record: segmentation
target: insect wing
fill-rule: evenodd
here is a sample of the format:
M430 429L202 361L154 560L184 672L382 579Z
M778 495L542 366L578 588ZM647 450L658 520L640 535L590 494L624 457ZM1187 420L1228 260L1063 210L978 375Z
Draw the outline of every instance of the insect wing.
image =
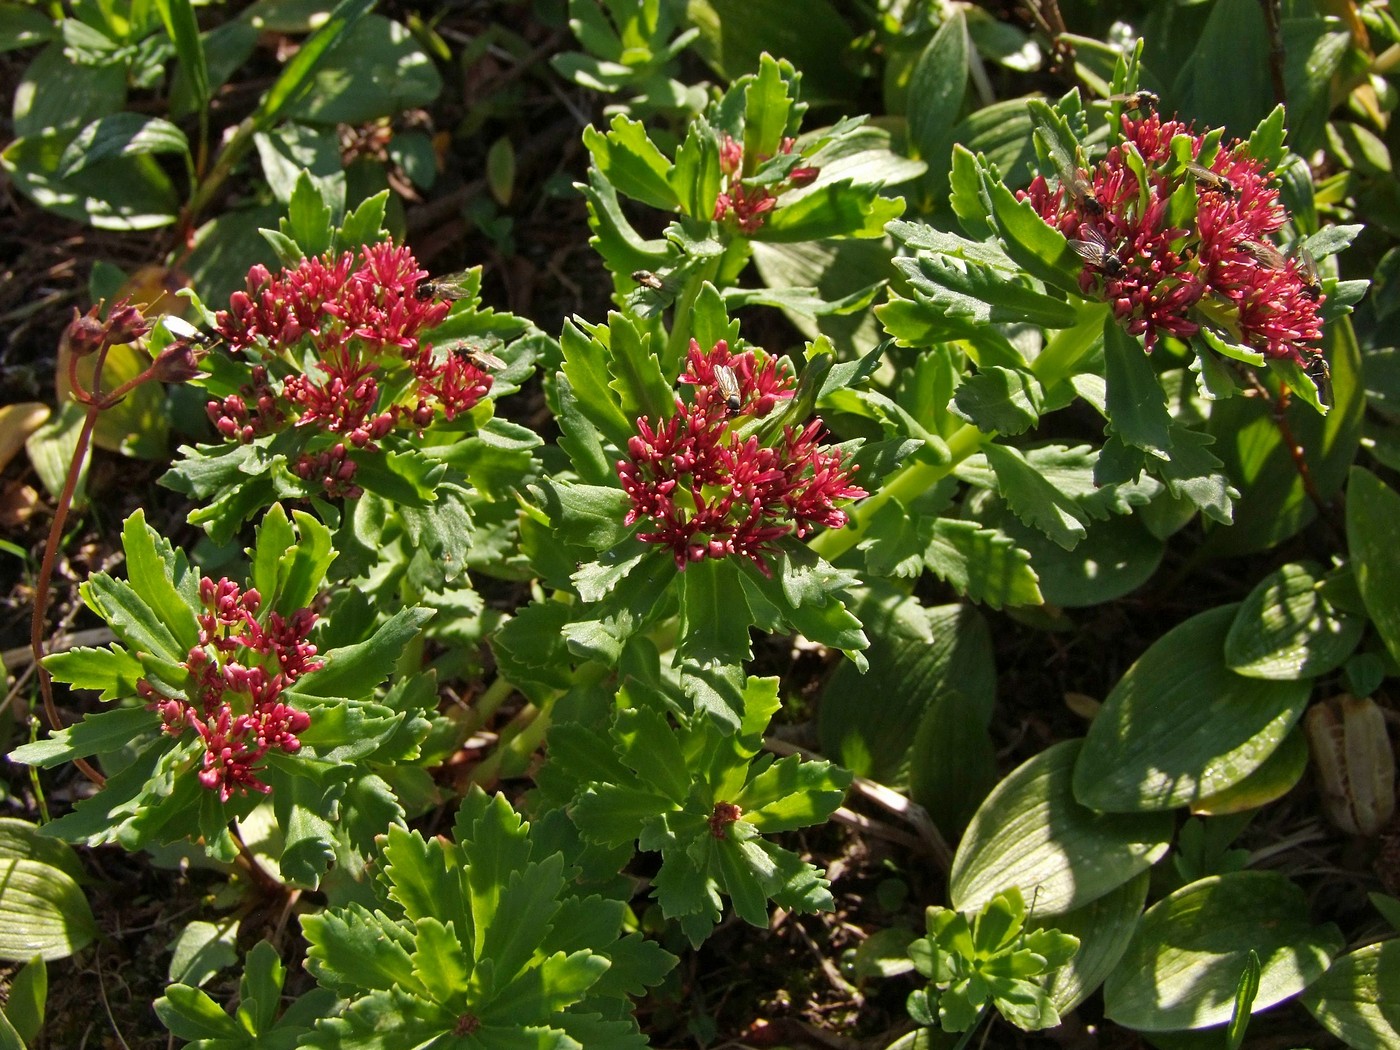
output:
M448 352L468 359L479 367L502 369L507 368L507 362L491 351L504 346L503 341L496 336L468 337L451 340L443 344L443 349Z
M472 269L458 273L430 279L419 284L415 291L415 297L421 301L425 301L436 298L451 300L456 300L473 297L478 289L478 276Z
M1282 269L1285 264L1285 257L1275 246L1264 241L1246 240L1239 243L1238 247L1262 266L1271 269Z
M1160 98L1156 93L1142 88L1136 91L1111 95L1104 100L1111 104L1122 104L1125 110L1158 109L1160 102Z
M1194 161L1185 162L1185 170L1195 177L1199 184L1206 188L1215 190L1231 200L1236 196L1236 190L1234 184L1226 177Z
M742 406L742 395L736 375L731 367L726 365L715 365L714 370L715 378L720 392L725 399L727 407L731 415L738 413Z

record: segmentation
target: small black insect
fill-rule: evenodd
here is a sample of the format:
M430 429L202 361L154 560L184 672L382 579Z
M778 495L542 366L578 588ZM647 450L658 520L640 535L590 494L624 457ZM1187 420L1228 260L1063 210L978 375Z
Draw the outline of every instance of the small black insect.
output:
M1136 91L1111 95L1104 100L1109 103L1122 103L1125 110L1157 109L1160 102L1159 96L1153 92L1142 88Z
M467 360L479 368L505 369L508 363L491 351L504 345L500 338L492 336L468 337L448 341L442 344L442 349Z
M470 270L424 281L418 285L414 292L415 298L422 302L437 298L451 300L467 298L474 294L474 275Z
M654 290L662 290L665 284L660 277L651 271L642 269L632 271L631 278L642 286Z
M714 365L714 372L717 385L726 402L727 409L731 416L737 415L742 407L742 395L736 374L729 365Z
M1315 303L1320 300L1322 291L1321 278L1317 268L1315 260L1309 251L1298 245L1291 254L1296 263L1296 271L1303 285L1303 294Z
M1094 194L1092 185L1076 170L1056 162L1061 185L1066 191L1074 205L1093 218L1102 217L1105 213L1104 207Z
M1203 188L1213 190L1219 193L1228 200L1235 200L1238 194L1235 186L1228 178L1196 162L1192 161L1185 164L1185 170L1195 177L1197 181Z
M1085 227L1085 239L1069 239L1068 243L1073 251L1088 264L1111 276L1119 276L1124 272L1125 265L1103 233L1095 227Z

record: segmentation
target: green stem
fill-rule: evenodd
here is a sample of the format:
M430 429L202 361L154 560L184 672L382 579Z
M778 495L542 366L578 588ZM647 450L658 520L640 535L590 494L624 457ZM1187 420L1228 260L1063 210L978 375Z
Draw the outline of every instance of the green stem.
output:
M717 255L705 262L686 284L683 293L677 298L674 310L672 326L667 342L663 368L667 368L684 359L691 338L690 318L696 300L705 282L714 280L724 255Z
M468 738L483 727L514 691L514 685L503 677L497 677L473 703L460 722L460 731L463 735L463 739Z
M914 462L894 472L882 487L855 507L846 526L838 530L828 530L815 538L809 546L822 558L832 561L849 551L864 538L879 511L892 499L907 504L947 476L998 434L979 430L974 424L964 423L947 438L948 459L938 462ZM1101 332L1107 308L1099 304L1088 304L1081 312L1081 319L1076 325L1056 332L1029 367L1047 394L1074 374L1074 366L1093 345Z

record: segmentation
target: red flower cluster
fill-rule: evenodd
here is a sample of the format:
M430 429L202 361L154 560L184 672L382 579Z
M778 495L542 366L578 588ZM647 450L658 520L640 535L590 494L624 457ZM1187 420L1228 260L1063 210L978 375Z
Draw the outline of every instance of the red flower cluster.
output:
M736 416L765 417L781 399L792 396L793 379L779 376L772 358L759 367L752 351L732 356L724 340L707 353L692 339L689 349L689 369L679 380L695 388L693 403L676 402L677 413L655 427L644 417L628 445L629 458L619 461L616 469L633 506L624 520L629 525L648 518L656 528L637 534L640 540L669 547L680 570L693 561L736 554L750 559L761 572L770 573L763 555L773 552L775 541L791 532L801 538L818 525L839 529L848 519L835 502L863 497L867 492L850 483L853 470L845 465L840 454L821 446L822 428L819 419L802 428L787 427L773 445L761 445L756 435L744 439L727 424Z
M344 441L318 456L304 454L295 469L304 478L318 477L330 495L358 495L358 488L349 484L356 464L347 458L345 444L368 449L402 422L422 429L440 413L448 420L470 409L489 393L493 378L465 355L437 354L421 334L439 324L452 308L449 301L421 295L426 277L409 250L384 242L340 255L311 258L275 276L259 264L249 271L245 290L232 294L229 309L216 315L217 330L231 350L254 350L287 363L292 371L278 387L265 366L254 367L251 383L239 393L207 404L209 415L224 438L245 442L282 428L289 420L344 437ZM397 400L382 404L384 389L406 390ZM309 371L300 367L307 352L316 360Z
M200 583L200 597L206 611L198 615L200 636L183 665L190 673L189 699L166 696L143 678L136 688L161 715L166 731L176 737L192 726L206 748L198 778L205 788L218 790L222 801L251 789L265 794L271 789L257 777L258 763L270 748L293 754L301 747L298 735L310 726L310 716L280 701L283 690L303 675L324 666L316 657L317 648L306 641L317 618L313 610L302 608L289 619L271 611L263 624L256 618L262 600L256 589L243 590L225 577L217 583L206 577Z
M812 182L820 172L815 166L796 167L790 171L785 182L778 185L776 193L766 185L748 186L743 185L743 146L726 133L722 138L720 146L720 167L726 179L724 190L718 195L712 217L714 221L721 221L731 214L742 232L752 234L762 227L766 214L776 208L778 196L784 189L804 186ZM796 141L791 138L783 138L780 148L780 153L791 154Z
M1227 318L1233 340L1272 357L1304 362L1318 355L1308 344L1320 339L1319 288L1296 259L1285 257L1269 239L1288 219L1268 174L1237 140L1217 150L1207 165L1182 166L1170 147L1174 136L1189 137L1192 158L1200 158L1206 138L1180 122L1151 114L1140 119L1122 118L1125 144L1114 146L1091 171L1066 172L1054 191L1039 175L1023 195L1046 221L1068 236L1086 263L1080 275L1081 288L1106 300L1129 333L1143 336L1149 352L1161 332L1185 339L1199 332L1203 319ZM1178 227L1170 222L1172 195L1188 182L1194 183L1194 216ZM1128 143L1143 157L1147 179L1144 187L1128 160Z

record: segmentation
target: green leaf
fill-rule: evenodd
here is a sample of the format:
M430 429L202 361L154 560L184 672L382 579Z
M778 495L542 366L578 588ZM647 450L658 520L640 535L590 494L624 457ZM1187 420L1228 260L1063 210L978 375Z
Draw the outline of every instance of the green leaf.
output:
M441 840L425 840L422 835L399 826L389 826L382 846L389 897L402 907L405 918L412 922L428 917L436 917L453 926L458 937L468 944L474 940L475 933L470 912L465 907L465 896L460 874Z
M325 199L309 172L303 170L299 175L288 203L288 212L286 222L281 231L291 238L305 256L319 256L331 247L334 228L334 218L330 204Z
M746 165L756 165L760 157L772 157L778 155L782 140L786 136L792 107L787 81L779 62L766 53L760 56L758 74L744 89L745 109L743 144ZM792 77L792 69L788 66L787 75Z
M442 80L434 63L407 26L378 15L369 14L345 26L333 48L305 81L305 91L289 102L287 117L324 125L367 123L433 102L441 90Z
M1336 960L1317 981L1308 986L1300 1000L1318 1022L1334 1036L1356 1050L1400 1043L1400 1004L1393 994L1393 975L1400 966L1400 940L1390 939L1362 947Z
M927 524L929 539L923 556L927 569L971 599L998 608L1008 605L1039 605L1042 601L1035 574L1029 564L1030 556L1002 532L979 527L976 522L937 518Z
M1242 677L1225 666L1222 641L1238 606L1224 606L1201 613L1163 635L1123 674L1091 726L1074 777L1075 796L1081 804L1118 813L1174 808L1214 794L1244 779L1272 754L1301 715L1311 689L1311 682L1278 682Z
M353 903L346 907L301 916L302 930L308 942L307 968L321 984L347 997L366 990L400 988L415 992L422 991L409 952L411 940L393 927L386 915L372 913L361 905Z
M702 59L722 77L730 81L757 70L764 52L782 56L803 72L804 86L819 99L829 100L853 98L861 82L854 63L847 58L856 31L844 21L830 0L808 0L797 19L788 0L688 0L684 9L686 23L697 28L700 34L693 46Z
M1394 660L1400 660L1400 562L1395 557L1394 526L1400 519L1400 495L1363 467L1354 467L1350 473L1347 491L1346 526L1348 546L1354 573L1370 619Z
M803 761L794 755L780 760L746 783L741 793L731 800L743 808L743 819L763 833L772 833L809 826L824 821L843 801L852 776L849 772L828 762Z
M103 117L84 127L65 149L59 161L58 178L68 179L89 167L108 160L145 154L180 154L189 157L189 146L184 134L177 126L161 118L126 112Z
M980 193L986 200L1003 248L1009 256L1032 276L1054 287L1079 295L1077 275L1082 265L1062 233L1048 225L1038 214L1028 200L1018 200L1005 185L979 164L977 171L980 183Z
M617 192L668 213L679 206L680 200L668 179L672 164L648 137L643 124L618 113L613 119L607 132L599 132L590 125L583 133L583 140L591 155L593 164Z
M1206 430L1218 439L1214 449L1224 461L1223 471L1244 494L1235 510L1233 528L1210 530L1203 554L1219 557L1264 550L1296 533L1316 516L1316 505L1300 476L1292 447L1282 440L1273 409L1267 399L1235 397L1213 404ZM1313 490L1322 501L1330 500L1345 484L1357 454L1367 398L1361 378L1361 352L1349 319L1344 318L1325 326L1323 350L1330 366L1334 396L1332 410L1323 417L1304 404L1291 404L1284 417L1308 468ZM1173 461L1181 457L1180 434L1174 432Z
M287 108L300 100L311 86L314 75L337 49L344 43L350 31L373 7L375 0L341 0L314 33L304 41L262 98L257 108L247 121L251 131L264 131L275 124Z
M899 217L905 209L904 199L882 197L876 187L859 187L845 181L814 185L802 191L791 191L782 196L778 207L768 214L766 223L752 236L756 241L783 243L838 237L883 238L886 223Z
M20 1040L33 1041L39 1033L44 1023L48 988L47 968L43 958L36 957L23 967L11 978L8 999L0 1017L13 1026L13 1032ZM0 1046L4 1046L4 1033L0 1031Z
M322 655L325 665L322 669L305 675L285 691L288 697L367 697L392 671L406 644L416 636L424 623L432 617L434 611L424 608L410 608L401 610L381 626L365 641L335 648Z
M233 965L238 959L236 940L240 923L235 919L218 924L201 921L190 922L179 932L172 945L172 955L167 976L171 983L200 987L221 970Z
M0 7L0 51L9 51L38 45L56 37L59 28L42 9L27 4L15 3L2 3Z
M1164 459L1172 452L1171 418L1167 410L1166 398L1140 342L1127 334L1111 315L1104 322L1105 377L1107 384L1107 409L1111 431L1127 444Z
M1246 965L1238 984L1231 1018L1226 1032L1227 1046L1228 1050L1238 1050L1242 1043L1247 1029L1252 1006L1259 990L1261 968L1257 953L1252 948L1248 954Z
M103 649L77 648L45 657L44 666L57 681L69 683L76 689L100 690L100 701L108 702L136 695L136 682L146 676L140 660L120 646L115 644Z
M192 92L192 109L197 113L204 113L211 96L209 71L197 20L191 0L156 0L156 6L167 33L173 42L183 75Z
M159 715L142 707L109 710L87 715L81 722L53 734L49 738L15 748L10 753L11 760L46 768L80 757L117 750L140 736L157 730L160 724Z
M952 133L961 111L969 72L969 46L966 19L960 8L945 14L941 24L915 63L909 82L906 107L909 140L921 158L929 162L932 172L946 171L948 155L954 140Z
M1248 677L1287 680L1317 677L1341 666L1355 649L1364 629L1364 619L1336 608L1328 601L1315 566L1291 562L1265 577L1243 601L1225 639L1225 662L1233 671Z
M1017 450L992 441L984 446L984 453L996 476L998 491L1010 510L1024 523L1039 530L1065 550L1072 550L1087 534L1087 527L1092 517L1072 496L1061 489L1041 470L1031 463Z
M363 200L354 211L346 215L335 237L335 246L339 251L351 250L359 246L377 243L385 236L382 230L389 194L389 190L384 190Z
M1193 814L1209 816L1248 812L1280 799L1296 786L1307 770L1309 754L1306 739L1301 727L1296 727L1285 736L1277 749L1257 768L1246 777L1227 788L1193 802L1191 808Z
M1071 779L1084 742L1072 739L1052 746L1021 765L995 788L973 817L955 855L949 885L951 903L959 911L977 910L1009 886L1019 887L1024 897L1035 896L1037 913L1056 914L1077 909L1130 881L1164 854L1170 843L1174 822L1169 814L1098 814L1075 801Z
M598 339L589 337L572 321L567 321L561 331L560 344L564 357L563 372L568 379L578 407L610 442L620 448L625 448L629 439L635 432L635 419L626 415L618 405L611 386L612 378L608 365L608 350Z
M187 1041L208 1040L227 1040L235 1047L241 1048L246 1045L249 1033L202 991L186 985L175 984L166 988L165 994L154 1001L154 1009L161 1022L176 1037ZM224 1049L214 1042L213 1047Z
M1118 1023L1145 1032L1203 1028L1228 1022L1233 1012L1239 977L1252 950L1261 958L1260 985L1253 1009L1258 1012L1298 993L1322 975L1345 942L1334 925L1312 926L1303 890L1276 871L1242 871L1203 879L1177 891L1148 909L1118 967L1109 976L1104 989L1105 1014Z
M160 654L179 661L198 640L199 630L193 607L197 594L197 582L183 552L176 552L167 540L146 524L143 511L138 510L123 522L122 541L126 555L128 580L132 590L159 620L166 635L172 639L176 649Z
M915 599L881 587L859 597L854 611L871 628L870 671L863 676L848 662L837 667L823 691L818 724L822 751L858 774L898 787L910 770L924 763L924 755L909 752L913 741L908 728L939 711L960 713L979 731L987 727L995 697L995 669L988 626L978 611L961 603L925 608ZM882 696L881 704L869 704L869 696Z
M1076 310L1069 303L1033 289L1007 259L984 263L977 258L982 252L970 253L965 257L948 253L920 252L915 258L895 258L895 266L904 273L917 300L929 313L945 318L949 331L973 339L978 327L989 324L1026 322L1056 328L1071 327L1077 320Z
M1044 985L1051 1001L1060 1014L1068 1014L1092 994L1116 968L1132 936L1142 912L1148 890L1149 872L1143 872L1119 887L1072 911L1038 919L1034 915L1029 925L1031 929L1050 927L1079 939L1079 947L1072 959L1049 974Z
M98 931L86 898L76 882L64 871L38 860L19 858L0 858L0 959L24 963L38 956L46 960L65 958L87 946L97 936Z

